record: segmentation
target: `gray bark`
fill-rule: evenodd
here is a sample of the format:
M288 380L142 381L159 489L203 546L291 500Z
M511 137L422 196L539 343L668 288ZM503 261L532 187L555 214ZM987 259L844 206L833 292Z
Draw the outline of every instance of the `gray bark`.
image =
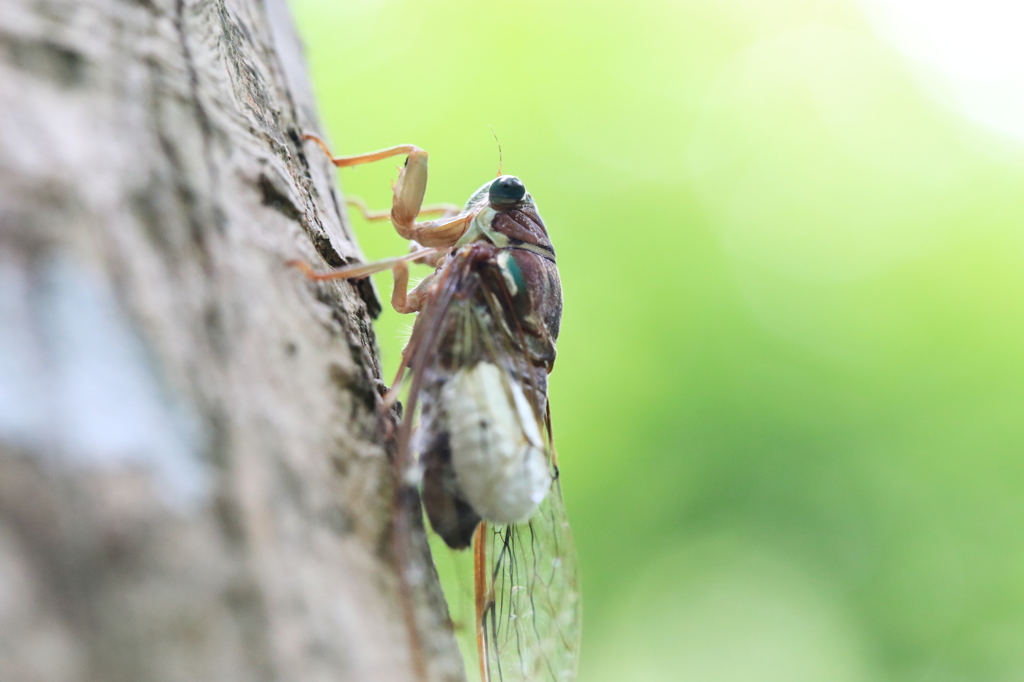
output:
M380 305L369 284L312 284L282 264L291 257L336 266L362 258L343 215L331 165L315 148L305 150L299 135L319 128L303 59L283 0L2 0L0 6L0 679L7 681L413 680L415 668L391 535L393 476L377 406L383 388L370 317ZM408 510L414 532L409 548L414 609L430 680L461 680L462 668L415 510Z

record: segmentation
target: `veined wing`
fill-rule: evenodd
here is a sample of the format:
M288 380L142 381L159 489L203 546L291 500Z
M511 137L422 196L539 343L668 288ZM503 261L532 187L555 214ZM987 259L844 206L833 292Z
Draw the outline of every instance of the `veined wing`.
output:
M413 377L409 405L410 416L419 404L421 421L418 448L424 468L424 502L432 524L451 546L465 546L479 516L465 516L467 510L445 486L447 441L443 427L445 403L437 399L439 388L453 372L485 360L502 369L502 379L510 397L521 388L538 419L547 422L547 367L531 360L528 334L540 340L531 347L543 349L550 342L536 326L525 330L515 312L516 302L495 262L495 248L482 244L455 257L438 274L436 294L419 316L410 346ZM562 498L557 470L552 462L553 481L546 497L527 522L508 525L483 524L476 546L479 633L485 681L569 682L575 679L580 639L580 596L576 555Z
M486 668L489 682L537 681L570 682L576 678L581 630L581 606L577 559L557 477L548 496L528 523L488 526L485 532L488 600L485 604L482 616Z

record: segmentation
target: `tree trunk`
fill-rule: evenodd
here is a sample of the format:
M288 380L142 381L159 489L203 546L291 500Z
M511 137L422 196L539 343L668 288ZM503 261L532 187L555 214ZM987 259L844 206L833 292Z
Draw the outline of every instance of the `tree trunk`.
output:
M0 13L0 679L7 681L414 680L416 666L405 617L417 620L429 680L462 680L462 665L425 545L418 508L412 510L413 546L403 549L427 578L413 584L415 608L402 603L391 532L393 477L377 407L383 389L371 321L380 305L370 284L312 284L282 264L291 257L334 266L362 258L343 215L331 165L299 135L319 128L302 57L284 0L1 0Z

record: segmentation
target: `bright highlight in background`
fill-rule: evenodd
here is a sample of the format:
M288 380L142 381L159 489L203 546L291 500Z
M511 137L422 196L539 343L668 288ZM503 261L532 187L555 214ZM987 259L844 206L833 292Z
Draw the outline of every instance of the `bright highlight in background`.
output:
M1016 0L933 1L925 0L862 0L881 33L925 70L925 81L935 93L949 100L971 118L1024 142L1024 4Z

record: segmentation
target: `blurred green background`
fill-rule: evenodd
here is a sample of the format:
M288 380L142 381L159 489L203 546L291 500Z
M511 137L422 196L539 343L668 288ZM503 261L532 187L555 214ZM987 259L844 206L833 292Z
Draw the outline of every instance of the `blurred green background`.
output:
M551 394L564 490L582 565L585 618L581 681L980 681L1024 679L1024 159L1021 146L964 118L926 87L927 81L853 1L700 0L615 3L293 0L329 138L338 153L355 153L410 141L431 152L427 202L462 201L498 170L492 125L504 151L504 171L521 177L541 208L559 256L566 306ZM388 208L394 162L344 171L345 191ZM361 245L373 260L406 252L389 226L355 221ZM377 325L389 377L411 321L388 310ZM385 301L392 285L385 276L377 281Z

